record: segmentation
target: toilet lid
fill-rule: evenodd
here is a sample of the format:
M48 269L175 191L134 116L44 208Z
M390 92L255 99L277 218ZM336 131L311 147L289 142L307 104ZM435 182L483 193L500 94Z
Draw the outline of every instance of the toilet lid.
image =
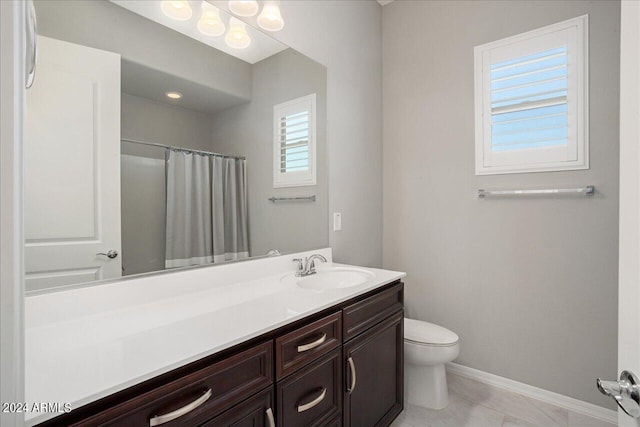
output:
M458 342L459 336L451 331L443 327L430 323L418 320L405 318L404 321L404 338L411 341L429 345L452 345Z

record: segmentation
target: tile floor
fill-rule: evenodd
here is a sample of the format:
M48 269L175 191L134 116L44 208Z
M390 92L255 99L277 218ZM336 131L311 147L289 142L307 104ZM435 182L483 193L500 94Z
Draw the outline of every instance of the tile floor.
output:
M448 407L440 411L430 410L415 406L405 405L405 409L390 427L614 427L615 425L572 412L534 399L529 398L472 380L448 373L450 400Z

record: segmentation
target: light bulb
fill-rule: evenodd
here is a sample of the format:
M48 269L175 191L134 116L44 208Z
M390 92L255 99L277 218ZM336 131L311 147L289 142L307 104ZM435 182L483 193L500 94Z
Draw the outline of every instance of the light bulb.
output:
M201 5L202 9L202 14L197 24L197 28L202 34L215 37L220 36L225 32L226 28L220 17L220 12L218 8L203 0Z
M246 17L253 16L257 13L259 9L259 3L255 0L230 0L228 4L230 10L236 15Z
M171 99L181 99L183 96L180 92L172 91L164 93L166 96Z
M257 18L257 22L259 26L265 30L270 31L280 31L284 26L284 21L281 15L280 10L276 2L265 3L265 4L261 13Z
M249 46L251 42L251 38L246 31L246 24L236 18L232 17L231 16L229 24L230 28L225 37L225 41L229 47L240 49L243 49Z
M169 17L175 20L184 21L191 19L193 13L188 1L184 0L163 0L161 3L161 9L164 14Z

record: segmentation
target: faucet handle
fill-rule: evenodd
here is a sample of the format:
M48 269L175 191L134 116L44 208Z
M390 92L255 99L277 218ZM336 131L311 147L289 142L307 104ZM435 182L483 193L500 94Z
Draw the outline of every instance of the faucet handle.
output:
M315 259L310 259L308 263L308 267L307 267L309 275L310 274L314 274L316 273L315 268L316 268L315 263Z
M300 258L297 258L292 260L292 262L297 262L297 270L296 275L300 275L304 272L305 268L305 260L304 260Z

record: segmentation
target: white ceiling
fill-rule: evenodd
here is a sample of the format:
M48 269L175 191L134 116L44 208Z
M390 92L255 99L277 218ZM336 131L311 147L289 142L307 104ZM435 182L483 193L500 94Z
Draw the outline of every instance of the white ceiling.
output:
M384 6L393 2L395 0L377 0L380 5L383 6Z
M200 16L202 0L189 0L193 11L193 17L187 21L179 21L171 19L162 13L159 0L110 0L111 2L128 10L176 31L251 64L256 63L288 48L287 46L247 24L246 30L252 40L251 45L244 49L236 49L228 47L224 40L224 36L212 37L201 34L197 29L197 22ZM227 11L221 10L221 16L228 29L229 16Z

